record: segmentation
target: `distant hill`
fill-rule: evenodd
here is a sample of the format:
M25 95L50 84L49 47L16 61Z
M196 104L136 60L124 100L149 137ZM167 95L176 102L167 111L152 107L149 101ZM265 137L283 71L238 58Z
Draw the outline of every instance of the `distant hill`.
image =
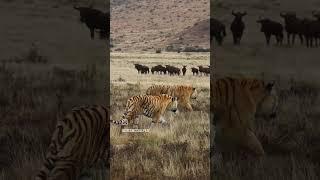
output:
M198 46L204 48L209 48L209 24L210 4L209 0L168 0L164 1L156 0L111 0L111 34L113 49L120 49L123 51L153 51L159 48L164 48L172 44L183 47L188 46Z

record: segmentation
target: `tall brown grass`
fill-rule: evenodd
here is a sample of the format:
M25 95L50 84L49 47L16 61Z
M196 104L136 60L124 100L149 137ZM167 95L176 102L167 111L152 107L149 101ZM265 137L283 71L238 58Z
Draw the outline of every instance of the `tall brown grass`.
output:
M46 59L33 48L25 54L9 59L3 60L0 66L0 105L0 179L7 180L18 180L33 179L42 162L47 148L50 142L51 134L55 126L57 118L60 118L73 107L81 105L104 104L106 99L105 88L106 71L104 67L93 64L89 64L85 66L77 65L66 65L62 66L49 61L34 61L31 59Z

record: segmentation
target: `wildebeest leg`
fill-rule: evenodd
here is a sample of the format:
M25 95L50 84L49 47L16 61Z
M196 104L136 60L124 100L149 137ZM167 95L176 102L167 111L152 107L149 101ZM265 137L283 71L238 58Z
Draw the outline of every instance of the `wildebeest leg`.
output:
M303 44L303 36L304 35L300 34L299 33L300 43Z
M305 35L305 42L307 48L309 45L309 39L307 35Z
M292 36L292 45L294 45L295 41L295 35L297 35L293 33Z
M270 39L271 35L269 34L265 34L267 45L271 44L270 43Z
M291 34L287 32L287 44L290 45L290 36Z
M276 36L277 45L280 45L281 39L281 37L280 36Z
M94 28L90 28L91 39L94 39Z
M235 33L233 33L233 42L235 46L237 43L237 38Z
M243 32L241 32L238 39L238 43L240 46L240 42L242 38Z

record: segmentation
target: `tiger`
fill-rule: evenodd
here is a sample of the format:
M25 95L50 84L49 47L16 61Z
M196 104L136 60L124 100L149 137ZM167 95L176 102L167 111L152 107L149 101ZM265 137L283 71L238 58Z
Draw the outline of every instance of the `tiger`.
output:
M211 83L210 92L211 98L211 111L213 114L213 125L215 125L215 130L214 144L224 150L231 150L236 147L239 147L257 156L264 156L265 154L264 150L260 142L253 132L254 127L253 126L255 116L260 115L266 115L272 118L276 118L276 111L278 104L278 99L274 85L274 82L267 83L262 80L245 78L233 78L227 77L225 78L218 79Z
M109 110L104 106L94 105L92 106L83 106L74 108L64 117L58 120L57 124L52 136L51 141L44 160L43 166L40 171L36 176L36 180L77 180L82 176L84 169L97 165L97 163L102 162L109 158L108 146L110 142L109 137L109 129L110 125L108 121L109 115ZM105 167L108 169L108 163Z
M193 87L188 85L172 85L174 86L166 85L152 85L146 90L146 94L148 95L152 95L167 94L178 98L178 104L179 106L184 108L188 110L186 111L193 111L193 109L190 102L190 98L192 99L196 99L198 94L196 88Z
M168 122L164 119L163 114L164 114L166 110L171 111L175 113L177 110L177 103L178 105L177 97L173 97L169 95L165 94L162 94L157 96L149 95L140 95L134 96L128 99L126 105L125 111L123 114L122 119L117 121L117 120L111 121L115 124L116 124L124 126L131 124L129 125L137 125L136 121L135 121L139 115L143 115L147 117L152 118L152 123L164 123Z

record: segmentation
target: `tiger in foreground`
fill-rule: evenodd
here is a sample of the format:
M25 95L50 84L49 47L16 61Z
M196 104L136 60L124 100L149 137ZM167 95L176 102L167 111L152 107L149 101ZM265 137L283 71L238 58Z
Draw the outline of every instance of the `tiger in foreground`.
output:
M89 107L81 107L75 108L63 118L58 120L57 124L52 136L50 145L47 151L44 163L36 178L38 180L78 180L83 173L84 169L97 165L98 162L108 159L109 154L107 150L109 142L109 112L107 108L103 106L93 106ZM103 174L108 169L108 165L106 165Z
M170 111L175 112L177 111L177 106L178 102L176 97L173 97L166 94L163 94L158 96L146 95L142 95L134 96L129 99L128 100L126 106L125 111L121 120L117 121L112 121L113 123L124 126L129 124L133 125L131 124L137 125L136 120L139 115L144 115L150 118L152 118L152 123L166 123L166 120L162 117L166 110Z
M194 87L186 85L172 85L174 86L166 85L153 85L149 87L146 92L147 95L154 95L167 94L171 96L179 98L178 99L178 105L188 110L189 111L193 111L193 109L191 105L190 98L192 99L196 99L197 97L197 91Z
M227 150L227 151L241 148L252 153L257 156L263 156L265 153L263 148L253 131L254 129L254 119L256 115L267 115L271 118L274 118L276 114L276 109L278 104L278 100L273 83L266 83L262 80L242 78L243 79L231 78L227 77L227 78L218 79L211 84L210 90L212 99L211 102L211 110L213 114L213 123L216 129L215 134L214 142L217 148L224 151Z

